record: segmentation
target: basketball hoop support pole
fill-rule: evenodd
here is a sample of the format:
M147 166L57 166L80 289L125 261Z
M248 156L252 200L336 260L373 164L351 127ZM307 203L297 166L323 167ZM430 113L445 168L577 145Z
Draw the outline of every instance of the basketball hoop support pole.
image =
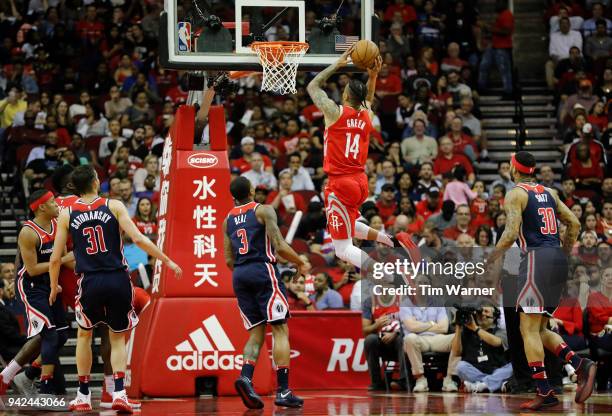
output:
M210 149L214 151L226 151L227 149L226 123L225 118L224 107L219 105L210 106L208 117L210 136Z

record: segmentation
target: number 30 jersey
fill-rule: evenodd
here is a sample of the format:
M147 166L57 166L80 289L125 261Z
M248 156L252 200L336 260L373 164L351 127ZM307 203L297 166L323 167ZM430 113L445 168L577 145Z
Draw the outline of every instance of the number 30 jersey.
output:
M324 136L324 171L329 175L344 175L364 172L368 154L369 140L370 134L373 128L368 109L357 110L349 106L340 106L341 112L340 118L334 123L326 128Z
M69 208L70 219L69 228L73 243L73 249L76 261L75 273L92 273L106 271L113 271L122 269L127 270L127 263L123 254L123 245L118 221L108 206L109 200L100 197L89 203L79 199Z
M520 183L515 186L522 189L528 194L528 202L522 214L522 223L517 243L522 250L543 247L560 247L560 241L557 218L557 208L556 201L552 195L548 192L544 186L537 184L532 184Z

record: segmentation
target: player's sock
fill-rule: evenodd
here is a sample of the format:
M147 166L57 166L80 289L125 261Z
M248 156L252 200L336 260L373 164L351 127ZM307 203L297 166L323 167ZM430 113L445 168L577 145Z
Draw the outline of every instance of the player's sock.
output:
M105 375L104 378L106 392L112 395L112 394L115 390L115 384L114 380L113 375Z
M84 395L89 395L89 384L90 378L89 374L84 376L79 376L79 392Z
M251 360L246 360L243 365L241 372L241 376L246 378L250 380L252 380L255 367L255 362Z
M117 392L124 390L124 381L125 373L123 372L115 372L113 378L114 376L114 391Z
M40 387L40 393L43 394L53 394L54 392L53 379L53 375L52 374L50 375L42 375L40 379L41 382Z
M563 362L571 364L574 369L578 369L583 359L577 355L574 351L572 351L566 343L563 342L556 348L555 353Z
M377 231L368 226L360 221L355 221L355 237L362 240L368 240L369 234L372 232L376 232L376 241L391 247L395 246L390 236L383 232Z
M552 389L548 381L543 361L538 361L536 362L529 362L528 364L531 369L532 373L532 378L540 394L545 395Z
M377 242L384 244L390 247L394 247L394 244L390 236L382 232L379 232L376 239Z
M36 378L40 377L42 370L42 366L40 362L35 361L28 367L26 367L24 371L28 379L33 380L38 379Z
M9 384L20 370L22 368L15 360L11 360L7 367L0 373L1 378L4 383Z
M279 366L276 371L277 375L277 391L282 392L288 389L289 371L289 367L287 366Z

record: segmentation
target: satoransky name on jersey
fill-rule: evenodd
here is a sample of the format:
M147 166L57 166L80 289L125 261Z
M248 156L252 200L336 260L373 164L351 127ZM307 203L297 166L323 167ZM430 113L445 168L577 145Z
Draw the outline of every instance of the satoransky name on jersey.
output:
M71 223L71 228L78 229L83 222L97 220L107 223L111 219L111 215L107 213L99 211L88 211L82 213L78 215L73 219Z

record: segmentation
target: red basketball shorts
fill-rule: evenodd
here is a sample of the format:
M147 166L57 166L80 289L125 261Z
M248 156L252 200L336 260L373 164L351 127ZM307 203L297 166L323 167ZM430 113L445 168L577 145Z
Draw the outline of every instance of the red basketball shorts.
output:
M61 296L62 302L65 309L69 307L74 309L75 305L75 298L78 290L77 285L78 278L74 271L67 267L60 267L60 273L59 277L58 282L62 289Z
M330 176L329 180L324 192L328 231L333 239L337 240L353 238L355 229L355 222L359 215L359 209L368 196L368 180L365 173L336 176Z

